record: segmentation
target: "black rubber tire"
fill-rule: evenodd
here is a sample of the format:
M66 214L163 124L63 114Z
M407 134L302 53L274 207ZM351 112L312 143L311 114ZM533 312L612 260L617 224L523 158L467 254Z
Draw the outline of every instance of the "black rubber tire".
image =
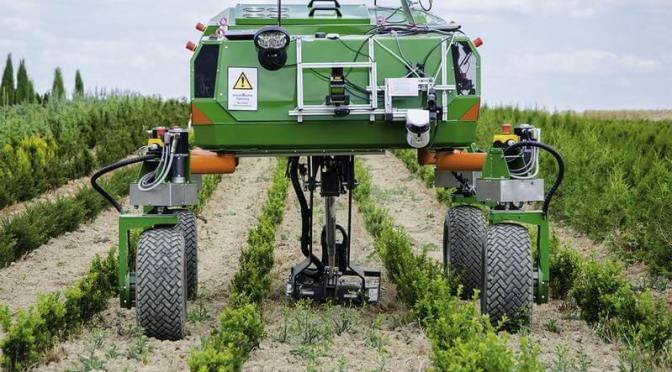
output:
M148 336L163 340L179 340L185 336L185 330L187 309L186 294L186 276L185 241L182 233L179 229L171 228L155 228L143 232L139 238L136 259L136 311L139 325L143 328Z
M493 325L495 325L506 316L509 320L505 326L508 330L513 330L529 324L533 303L533 293L534 277L530 235L526 228L516 224L497 224L491 226L488 230L486 243L483 256L483 285L481 291L481 312L489 315Z
M481 210L467 205L449 209L444 223L443 256L444 269L447 275L452 268L463 283L463 296L470 299L475 289L481 289L483 253L487 232L487 227L484 216Z
M180 210L175 213L178 217L179 221L176 226L183 232L185 243L186 266L187 294L187 299L194 300L198 297L198 250L197 227L197 221L195 216L192 211Z

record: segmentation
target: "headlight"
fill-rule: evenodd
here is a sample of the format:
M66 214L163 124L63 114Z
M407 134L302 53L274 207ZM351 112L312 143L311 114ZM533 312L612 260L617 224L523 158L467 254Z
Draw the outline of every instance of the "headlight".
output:
M261 29L256 33L254 38L255 44L258 48L263 49L275 49L273 50L285 49L289 45L290 39L289 35L285 29L281 27L275 26L268 26Z
M277 26L266 26L261 29L255 34L254 39L255 44L258 49L258 58L261 65L265 68L272 71L278 70L286 65L287 57L286 49L289 45L290 41L290 37L288 33L284 28Z

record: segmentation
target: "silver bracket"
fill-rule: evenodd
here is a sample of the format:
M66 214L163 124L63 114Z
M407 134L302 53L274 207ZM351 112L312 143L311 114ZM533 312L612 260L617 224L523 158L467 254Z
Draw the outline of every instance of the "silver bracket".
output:
M478 200L502 203L513 202L513 203L542 201L545 199L544 190L544 179L519 180L513 179L494 180L484 179L477 179L476 196Z

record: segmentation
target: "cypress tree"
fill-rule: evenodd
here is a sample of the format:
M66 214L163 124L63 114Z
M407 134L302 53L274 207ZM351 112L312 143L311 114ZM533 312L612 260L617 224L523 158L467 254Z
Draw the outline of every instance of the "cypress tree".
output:
M17 74L17 83L15 97L15 103L19 104L32 101L31 85L28 77L27 70L25 64L25 60L21 59Z
M30 95L28 102L32 103L37 101L37 99L39 96L40 95L35 92L34 84L32 80L29 80L28 85L28 91Z
M55 71L54 79L51 92L51 97L55 100L60 100L65 98L65 91L62 73L60 67L57 67Z
M12 61L11 54L8 54L7 59L6 65L3 73L2 80L0 84L0 105L10 105L14 104L15 100L15 95L14 74L13 65Z
M84 85L82 77L80 72L79 69L76 71L75 82L75 86L74 97L76 98L80 98L84 96Z

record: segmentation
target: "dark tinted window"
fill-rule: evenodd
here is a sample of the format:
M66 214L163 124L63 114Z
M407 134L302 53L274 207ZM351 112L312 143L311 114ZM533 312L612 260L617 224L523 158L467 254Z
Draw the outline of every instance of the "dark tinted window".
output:
M214 98L215 94L215 85L216 81L219 51L219 45L203 45L195 61L194 67L195 71L194 81L196 98Z
M473 95L477 94L477 59L468 43L464 42L452 44L452 52L457 90L459 95Z

